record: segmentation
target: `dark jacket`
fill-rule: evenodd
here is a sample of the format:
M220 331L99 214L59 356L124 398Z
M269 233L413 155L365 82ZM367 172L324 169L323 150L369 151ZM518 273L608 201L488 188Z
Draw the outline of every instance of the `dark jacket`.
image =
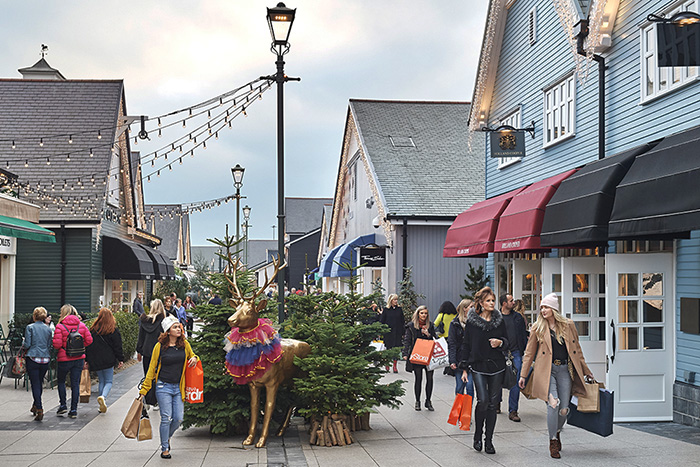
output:
M144 314L139 318L139 332L136 350L139 354L149 357L151 357L154 347L158 340L158 338L163 331L161 324L163 317L159 315L153 323L148 315Z
M460 349L464 338L464 329L461 324L457 315L449 324L449 331L447 340L448 344L448 355L449 363L457 365L459 362Z
M44 323L36 320L25 328L25 336L22 345L23 348L27 349L26 356L33 359L44 358L50 358L50 349L52 346L52 332L49 326Z
M53 337L53 344L54 348L58 349L57 356L57 362L73 361L85 358L85 354L74 357L67 356L65 349L67 342L69 332L77 329L83 338L83 343L86 348L93 343L93 339L89 330L83 323L77 315L68 315L60 323L56 325Z
M509 316L512 316L514 327L514 335L508 334L508 339L510 344L509 349L512 350L519 350L521 355L523 355L528 341L527 329L525 320L521 314L512 310ZM502 314L504 320L508 319L508 317ZM506 330L508 331L508 326L506 326Z
M403 312L402 308L398 306L394 308L384 308L384 309L380 318L380 323L388 325L391 329L384 336L384 341L386 348L395 348L401 346L405 327Z
M505 358L502 350L508 349L508 341L505 326L501 313L496 309L492 312L490 321L486 321L470 307L467 316L467 323L464 330L464 339L461 347L459 368L468 369L482 373L495 373L505 369ZM492 348L489 341L492 337L504 342L499 348Z
M145 312L142 301L138 297L136 298L135 298L133 303L132 310L135 313L140 316L144 314Z
M424 339L429 340L436 339L437 337L435 330L434 324L428 320L429 325L428 330L429 336L425 336L420 330L416 328L413 322L408 323L405 328L403 355L410 358L410 355L417 339ZM423 367L426 365L415 364L406 359L406 370L411 371L415 368Z
M125 360L122 345L122 336L117 328L113 333L105 335L101 335L93 331L93 344L86 348L86 358L89 365L89 370L94 371L103 370L112 367Z

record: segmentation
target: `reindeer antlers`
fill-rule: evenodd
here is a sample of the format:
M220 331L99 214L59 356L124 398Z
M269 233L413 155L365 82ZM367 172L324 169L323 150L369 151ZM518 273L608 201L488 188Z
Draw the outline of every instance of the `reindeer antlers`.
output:
M272 263L274 268L274 273L271 278L268 278L267 270L265 270L265 283L255 292L250 296L246 296L242 293L237 285L236 272L240 264L240 258L233 259L232 255L229 251L227 260L229 264L227 268L225 268L223 274L229 284L229 290L232 296L236 301L253 303L258 296L262 294L267 287L274 281L280 270L286 266L286 262L280 266L280 259L275 260L273 257ZM230 266L232 274L230 277L227 271Z

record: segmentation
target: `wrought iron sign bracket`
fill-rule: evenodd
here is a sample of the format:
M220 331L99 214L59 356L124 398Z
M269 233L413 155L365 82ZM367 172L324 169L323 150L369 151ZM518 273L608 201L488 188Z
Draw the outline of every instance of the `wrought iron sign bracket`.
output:
M515 128L509 125L502 125L496 128L491 128L486 126L481 128L481 131L488 132L514 131L521 131L528 132L533 140L535 137L535 122L531 121L530 127L524 128Z

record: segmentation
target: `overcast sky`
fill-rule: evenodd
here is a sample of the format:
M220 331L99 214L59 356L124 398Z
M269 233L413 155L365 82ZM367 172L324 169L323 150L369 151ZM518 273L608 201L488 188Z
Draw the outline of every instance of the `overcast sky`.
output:
M286 56L286 75L302 77L302 81L285 84L286 153L285 158L286 197L333 197L348 102L349 98L471 101L488 0L289 0L287 6L298 10L290 37L291 51ZM48 63L69 79L124 79L128 114L152 116L187 107L275 71L275 58L271 51L265 8L275 6L275 1L228 0L212 1L175 0L152 2L125 0L117 2L75 0L4 2L0 28L3 46L0 50L0 77L19 78L18 68L30 66L40 58L40 44L49 45ZM240 163L245 169L242 205L251 205L251 239L272 238L272 225L276 225L276 93L274 87L242 117L209 146L144 187L145 203L184 203L226 196L234 192L230 168ZM222 236L226 222L235 230L235 202L190 216L192 245L207 245L206 238ZM157 140L131 148L145 153L157 149L163 142Z

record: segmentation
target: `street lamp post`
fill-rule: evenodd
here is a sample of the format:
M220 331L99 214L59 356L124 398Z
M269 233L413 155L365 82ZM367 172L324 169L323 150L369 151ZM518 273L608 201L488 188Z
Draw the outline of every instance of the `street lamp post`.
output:
M285 263L284 240L284 224L285 220L284 197L284 132L283 99L283 86L286 81L293 80L299 81L301 78L292 78L285 76L283 56L289 52L290 46L288 39L295 16L296 9L287 8L281 1L275 8L267 8L267 20L272 39L271 52L276 55L277 74L263 78L274 80L277 85L277 155L278 177L278 257L281 265ZM278 317L280 324L284 319L285 315L284 308L284 287L286 270L279 273L277 278L278 290Z
M240 240L240 198L241 200L240 190L243 185L242 181L245 169L238 164L235 167L231 168L232 175L234 180L234 187L236 188L236 192L235 196L236 200L236 241Z
M248 251L249 229L250 225L249 224L250 214L252 209L247 205L242 208L244 218L244 222L242 225L244 229L245 243L245 263L248 267Z

